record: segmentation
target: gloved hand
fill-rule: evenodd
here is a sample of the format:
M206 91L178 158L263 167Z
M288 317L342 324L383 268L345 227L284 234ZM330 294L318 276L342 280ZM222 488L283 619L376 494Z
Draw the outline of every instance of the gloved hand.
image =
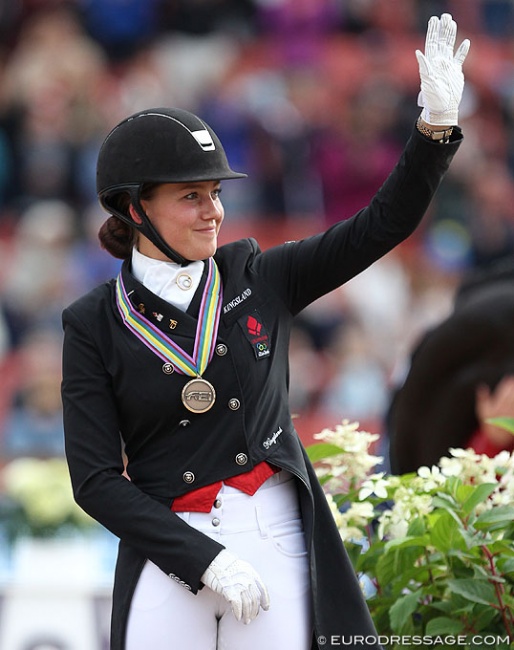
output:
M243 561L226 549L223 549L214 559L201 577L202 582L208 587L225 598L230 604L237 621L242 620L246 625L258 616L260 606L264 610L269 610L269 595L266 587L258 574L249 563Z
M428 23L424 55L421 51L416 50L421 82L421 91L418 98L418 105L423 107L421 118L430 125L439 125L450 126L458 124L458 111L464 87L464 77L462 71L462 66L470 47L470 41L466 38L460 46L454 56L454 47L456 38L457 26L451 15L446 13L439 18L433 15Z

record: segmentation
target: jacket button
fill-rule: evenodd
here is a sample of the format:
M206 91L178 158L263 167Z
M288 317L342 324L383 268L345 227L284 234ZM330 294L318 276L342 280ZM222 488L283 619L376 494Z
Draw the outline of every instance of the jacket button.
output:
M247 464L248 460L248 458L246 454L244 453L240 453L236 455L235 460L237 464L241 466Z
M215 350L217 355L220 356L224 356L227 354L228 348L225 344L219 343L221 344L217 344Z
M184 427L188 426L190 424L190 420L184 419L179 422L179 426Z
M190 471L186 471L183 475L183 481L188 484L190 484L194 482L195 481L195 477L194 473Z
M231 410L238 410L240 407L240 402L237 398L233 398L229 400L228 405Z
M213 518L212 521L212 525L215 527L219 526L220 524L221 523L219 518Z
M222 506L222 502L221 499L216 499L213 504L214 508L218 509Z
M173 374L175 370L173 365L172 364L167 362L163 364L162 369L163 373L169 375Z

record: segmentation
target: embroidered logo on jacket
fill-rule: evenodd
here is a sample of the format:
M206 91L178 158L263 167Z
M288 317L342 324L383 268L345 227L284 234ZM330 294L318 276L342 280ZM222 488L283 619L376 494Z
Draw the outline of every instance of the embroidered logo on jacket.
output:
M266 328L258 311L254 310L251 314L243 316L238 320L238 322L248 340L253 348L256 359L259 360L268 357L270 354L270 341Z
M263 442L263 445L265 449L269 449L273 444L276 444L278 437L282 434L283 430L280 426L276 432L275 432Z
M226 304L224 305L223 309L223 313L226 314L236 307L253 294L251 288L246 288L243 292Z

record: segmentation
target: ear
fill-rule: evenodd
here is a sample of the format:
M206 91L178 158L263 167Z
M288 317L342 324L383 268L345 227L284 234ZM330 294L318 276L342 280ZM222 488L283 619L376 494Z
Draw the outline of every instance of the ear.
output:
M131 218L137 225L141 225L143 222L140 216L132 204L130 204L129 207L129 213Z

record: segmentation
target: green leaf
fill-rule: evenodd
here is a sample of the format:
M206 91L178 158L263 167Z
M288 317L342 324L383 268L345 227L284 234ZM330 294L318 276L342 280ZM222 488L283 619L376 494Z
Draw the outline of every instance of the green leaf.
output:
M469 562L464 562L461 553L457 556L448 556L448 566L452 574L456 578L470 578L475 574L471 566L469 566Z
M385 597L383 595L379 597L372 597L366 602L372 615L373 621L377 630L381 634L390 634L392 631L390 627L389 612L396 599Z
M410 617L416 610L418 606L418 602L422 594L421 590L417 590L398 599L390 608L390 622L392 630L397 633L402 633L407 623L410 623Z
M457 487L455 495L457 500L460 505L464 504L475 489L473 485L463 484Z
M426 525L423 517L415 517L410 523L407 531L407 535L411 537L419 537L424 535L426 531Z
M306 448L307 454L309 458L312 463L318 462L330 457L340 455L345 452L341 447L328 443L320 442L322 443L314 443Z
M380 585L384 588L389 587L395 583L396 588L400 588L408 583L408 572L413 566L422 553L421 547L412 547L414 548L393 549L383 554L379 559L376 566L376 575Z
M452 602L448 600L442 601L434 601L430 603L430 608L439 611L437 612L449 613L447 614L453 613L453 606Z
M433 637L447 635L458 636L464 629L464 625L462 621L456 620L444 616L434 618L427 623L425 631L425 635Z
M435 495L432 501L433 505L436 509L429 516L429 521L432 521L432 523L438 518L439 514L438 510L444 510L450 514L454 518L456 522L461 523L461 518L458 513L460 510L460 505L456 503L454 499L448 495ZM445 498L440 498L444 496Z
M431 540L433 544L436 548L444 553L454 550L466 550L466 543L462 533L462 529L459 524L451 514L444 510L436 520L430 532Z
M506 506L498 506L484 512L480 515L474 523L474 527L480 530L484 529L489 530L494 530L502 527L506 524L511 522L514 518L514 506L504 505Z
M468 600L477 603L488 605L495 603L496 599L496 593L494 587L488 580L472 578L473 579L452 579L448 580L448 586L451 592L462 596Z
M514 558L514 548L512 543L508 538L507 540L504 535L501 539L490 541L487 546L493 555L500 555L504 558Z
M454 510L456 509L457 505L453 497L447 494L442 493L438 493L433 496L432 502L434 506L438 508Z
M487 629L490 624L494 621L494 619L498 618L502 615L495 608L488 606L477 605L473 614L474 626L473 624L474 630L479 631Z
M449 476L446 482L446 485L449 492L456 500L457 496L458 489L463 485L462 481L459 477L453 476Z
M500 417L496 418L490 418L485 421L489 423L499 427L514 435L514 418L508 417Z
M362 553L363 549L362 545L358 544L349 541L345 541L345 549L347 553L354 568L356 568L360 557Z
M484 483L472 488L472 492L468 498L463 502L462 507L465 514L468 515L480 504L488 498L496 488L498 484L490 483Z
M357 571L361 571L373 576L376 575L376 570L377 564L383 554L384 550L385 542L375 542L364 552L357 558L357 563L356 567Z
M507 575L511 577L514 575L514 559L510 558L506 559L501 558L498 562L498 567L502 574Z
M429 543L430 539L428 535L417 537L407 537L394 539L387 542L386 541L385 550L389 551L394 548L398 549L400 548L415 547L419 547L426 548L427 544Z

